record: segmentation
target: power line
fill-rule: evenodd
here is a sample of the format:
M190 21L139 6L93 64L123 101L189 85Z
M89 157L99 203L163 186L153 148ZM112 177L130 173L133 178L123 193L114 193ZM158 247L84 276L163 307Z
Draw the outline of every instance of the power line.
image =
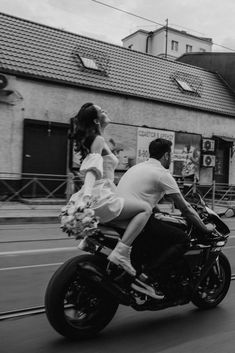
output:
M166 25L157 22L153 20L151 20L145 17L138 15L135 14L131 12L115 7L97 0L90 0L101 5L108 7L117 11L122 12L134 17L145 20L145 21L153 23L161 26L163 27ZM229 50L234 51L235 53L235 49L230 48L214 42L212 42L212 44L223 48ZM175 24L173 25L181 28L186 29L202 34L201 32L198 32L192 29L188 28L178 25Z
M235 52L235 49L230 48L222 45L220 44L218 44L214 42L212 44L223 48L226 49L230 50L234 52Z
M147 18L134 14L128 11L123 10L107 4L100 1L94 0L90 0L94 2L105 6L116 10L127 14L144 20L161 26L165 26L164 25L153 20L151 20Z

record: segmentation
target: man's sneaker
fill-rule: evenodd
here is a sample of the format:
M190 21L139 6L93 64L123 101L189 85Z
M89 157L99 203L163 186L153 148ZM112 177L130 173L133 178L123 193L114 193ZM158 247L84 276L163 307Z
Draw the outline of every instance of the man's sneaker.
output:
M164 299L164 294L156 289L152 284L146 282L149 282L149 279L147 275L143 274L142 274L138 277L140 278L136 278L134 283L131 284L131 287L135 290L139 292L147 295L155 299L160 300Z

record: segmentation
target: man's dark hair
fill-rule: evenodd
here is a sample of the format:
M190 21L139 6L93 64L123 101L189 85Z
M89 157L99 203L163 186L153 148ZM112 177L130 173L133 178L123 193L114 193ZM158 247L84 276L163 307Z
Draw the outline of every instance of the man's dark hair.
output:
M163 155L167 152L171 152L171 150L172 142L168 140L160 138L153 140L149 145L149 152L150 158L154 158L158 160L162 158Z

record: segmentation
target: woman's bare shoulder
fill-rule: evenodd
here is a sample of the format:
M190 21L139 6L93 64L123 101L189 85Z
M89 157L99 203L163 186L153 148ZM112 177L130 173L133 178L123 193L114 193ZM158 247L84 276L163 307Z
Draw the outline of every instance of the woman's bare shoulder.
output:
M100 153L100 155L105 145L105 141L103 137L99 135L97 135L94 140L91 146L91 153Z

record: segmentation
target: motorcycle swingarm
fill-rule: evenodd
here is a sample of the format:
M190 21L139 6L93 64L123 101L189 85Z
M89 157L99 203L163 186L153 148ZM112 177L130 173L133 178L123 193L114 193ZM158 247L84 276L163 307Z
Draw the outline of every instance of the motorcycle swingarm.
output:
M131 304L131 300L130 296L123 291L118 285L113 282L103 273L97 268L92 265L93 264L86 263L82 263L78 265L79 275L85 280L89 282L93 285L108 292L120 303L124 305L128 306Z

